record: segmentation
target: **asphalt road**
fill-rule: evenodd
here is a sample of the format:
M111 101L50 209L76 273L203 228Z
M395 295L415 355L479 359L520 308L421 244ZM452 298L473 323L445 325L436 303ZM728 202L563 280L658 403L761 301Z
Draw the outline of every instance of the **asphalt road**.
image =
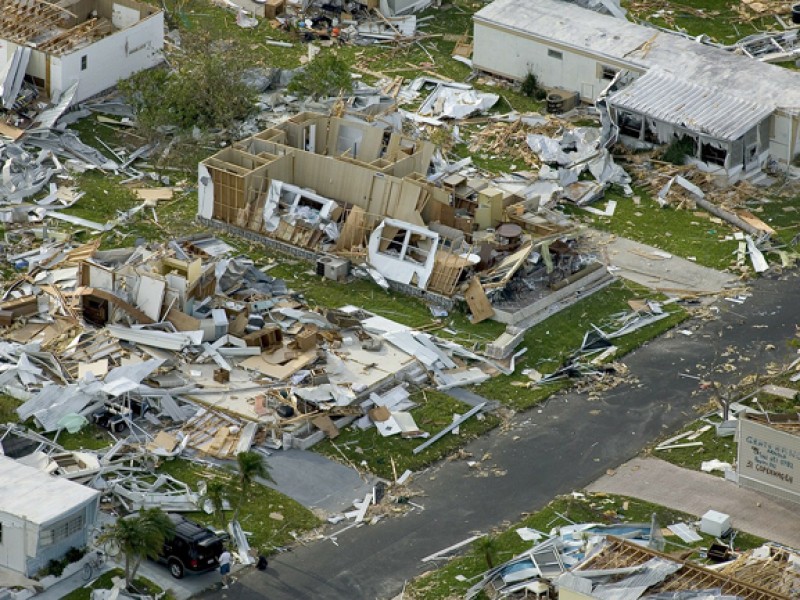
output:
M591 401L586 394L572 392L555 396L546 405L515 416L510 429L498 430L466 447L477 459L488 453L492 456L482 462L489 476L481 477L462 460L445 462L414 480L425 495L416 499L425 509L340 534L337 546L327 539L273 558L267 572L248 571L229 590L208 592L204 597L247 599L293 600L311 598L352 600L390 598L399 593L405 582L429 568L419 559L471 536L519 519L522 513L538 510L556 495L583 488L606 472L638 454L644 446L696 417L693 406L707 402L711 392L702 390L696 377L734 383L743 376L789 360L797 352L788 342L796 337L798 277L791 275L782 280L762 280L744 305L719 300L717 317L687 322L679 328L693 330L691 337L671 332L627 356L624 361L638 380L621 385Z

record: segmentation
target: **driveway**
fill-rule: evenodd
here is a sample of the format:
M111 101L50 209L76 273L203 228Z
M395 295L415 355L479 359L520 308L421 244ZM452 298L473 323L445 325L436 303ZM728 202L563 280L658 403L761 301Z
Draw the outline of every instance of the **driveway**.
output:
M796 548L800 547L800 522L797 518L797 505L774 498L741 487L720 477L682 468L663 460L652 458L635 458L590 485L587 489L591 491L625 495L656 503L700 517L710 509L730 515L734 528Z
M425 494L418 501L425 510L346 531L337 537L338 546L326 539L273 558L268 573L253 571L245 574L223 597L241 599L294 600L298 598L353 599L391 598L400 592L405 582L430 567L419 559L471 536L518 520L523 513L538 510L557 495L584 488L605 473L637 455L643 447L695 418L697 406L710 400L709 392L701 390L697 378L733 383L749 373L787 362L796 352L788 343L795 336L797 278L793 274L782 280L761 280L751 298L741 305L720 301L716 318L685 323L681 328L693 331L691 336L667 334L624 358L636 380L602 393L597 400L576 392L560 394L544 405L513 417L510 427L499 429L467 446L466 450L482 460L488 476L481 477L463 461L451 461L416 476L415 485ZM218 592L201 597L220 597Z

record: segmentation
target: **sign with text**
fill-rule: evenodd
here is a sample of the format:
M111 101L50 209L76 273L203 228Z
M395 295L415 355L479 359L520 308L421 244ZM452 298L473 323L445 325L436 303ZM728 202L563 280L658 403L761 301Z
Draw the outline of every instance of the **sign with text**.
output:
M737 467L740 484L746 487L753 487L762 491L774 493L787 499L800 502L800 436L778 430L773 427L747 419L740 419L739 426Z

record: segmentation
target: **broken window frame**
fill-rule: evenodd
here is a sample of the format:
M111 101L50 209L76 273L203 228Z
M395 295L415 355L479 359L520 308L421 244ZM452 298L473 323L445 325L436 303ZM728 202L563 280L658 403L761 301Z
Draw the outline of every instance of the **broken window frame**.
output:
M718 147L720 143L714 143L714 140L701 138L699 145L699 160L707 164L725 167L726 165L728 154L728 147Z
M643 135L644 125L645 120L643 116L633 112L627 111L617 111L616 120L620 135L626 136L634 139L641 140ZM636 130L637 120L638 122L638 133Z
M620 69L612 66L601 64L603 63L597 63L597 67L598 71L597 75L598 79L605 81L611 81L620 73Z
M430 251L423 248L416 243L423 239L427 239L432 243L433 240L411 230L386 226L381 233L379 248L378 253L392 258L412 263L416 265L423 265L427 262ZM396 233L391 238L384 235L388 230L393 230L397 229ZM383 242L387 242L387 248L384 250L381 249ZM397 254L387 251L393 247ZM421 260L412 255L422 255ZM399 243L400 249L395 248ZM398 239L402 236L402 242Z

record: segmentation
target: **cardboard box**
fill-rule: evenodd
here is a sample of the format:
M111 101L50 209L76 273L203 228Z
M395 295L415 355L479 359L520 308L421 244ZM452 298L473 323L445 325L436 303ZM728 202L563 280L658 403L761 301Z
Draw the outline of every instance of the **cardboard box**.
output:
M285 13L285 0L267 0L264 6L264 14L265 18L270 19L275 19L279 15Z

